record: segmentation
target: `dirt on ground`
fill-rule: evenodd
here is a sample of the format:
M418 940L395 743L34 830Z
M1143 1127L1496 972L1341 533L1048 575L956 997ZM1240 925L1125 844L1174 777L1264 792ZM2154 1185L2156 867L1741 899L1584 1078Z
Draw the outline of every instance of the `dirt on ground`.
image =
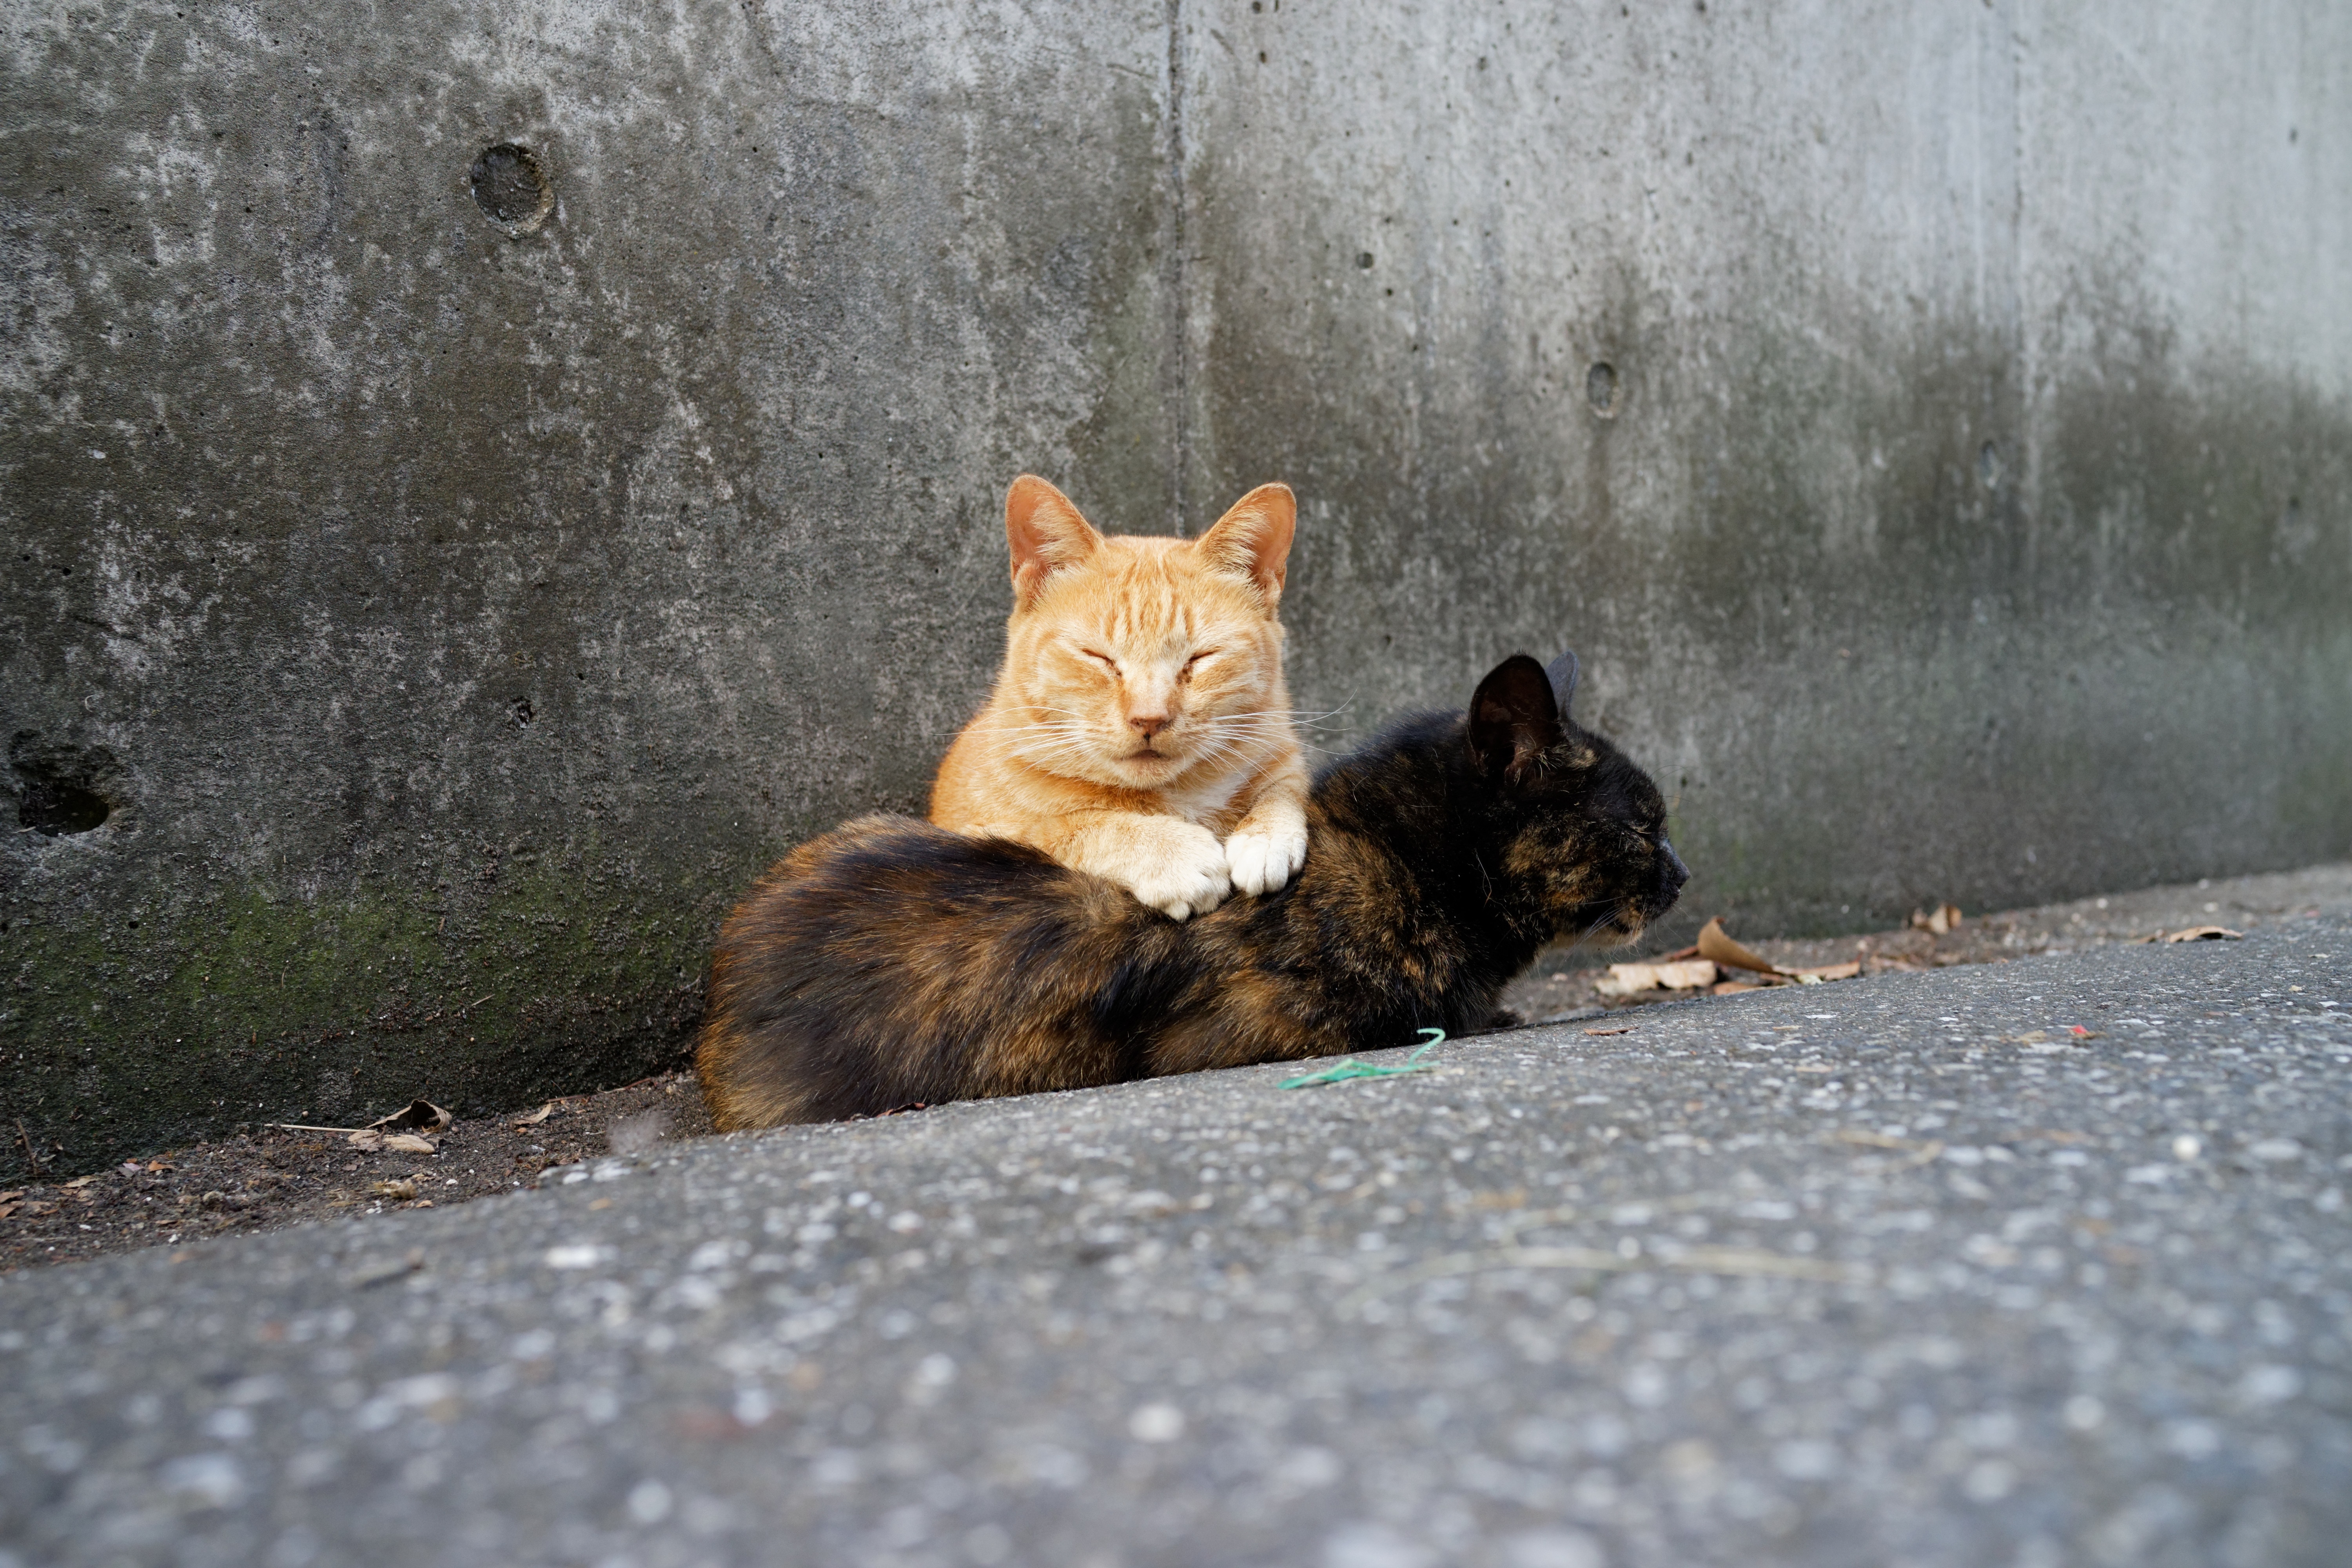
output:
M171 1150L73 1180L0 1193L0 1272L152 1246L170 1246L319 1220L357 1222L395 1209L443 1206L535 1185L541 1171L710 1131L700 1094L691 1074L677 1072L601 1093L559 1099L498 1117L457 1120L436 1135L404 1134L425 1148L383 1145L383 1132L354 1145L351 1131L264 1127L227 1140Z
M267 1127L228 1140L166 1151L100 1173L0 1193L0 1272L317 1221L354 1224L399 1208L443 1206L535 1186L542 1171L710 1131L694 1076L680 1071L597 1094L576 1095L494 1117L459 1120L404 1147L380 1134L353 1142L350 1130ZM1947 915L1937 931L1923 910L1919 925L1856 937L1778 942L1733 928L1729 933L1766 960L1793 969L1857 962L1863 973L2003 961L2147 938L2210 923L2244 931L2352 910L2352 865L2165 888L1979 917ZM1705 994L1708 1005L1738 1006L1739 995L1658 990L1610 998L1596 989L1613 954L1581 951L1545 956L1508 991L1505 1003L1528 1022L1589 1016Z

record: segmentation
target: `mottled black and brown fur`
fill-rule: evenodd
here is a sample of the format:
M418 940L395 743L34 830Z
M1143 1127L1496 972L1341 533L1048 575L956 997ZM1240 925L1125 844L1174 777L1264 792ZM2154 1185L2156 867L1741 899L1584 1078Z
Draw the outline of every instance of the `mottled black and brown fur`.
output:
M1566 719L1576 664L1569 654L1549 671L1524 655L1507 659L1480 683L1468 712L1407 720L1322 774L1308 802L1310 848L1304 870L1288 887L1179 924L1105 881L1010 841L967 838L907 817L868 816L799 847L771 869L721 928L698 1063L715 1123L722 1131L831 1120L906 1105L1077 1088L1144 1077L1408 1044L1424 1026L1467 1035L1490 1025L1503 987L1549 941L1598 933L1628 941L1673 903L1686 874L1665 837L1659 792L1614 746Z

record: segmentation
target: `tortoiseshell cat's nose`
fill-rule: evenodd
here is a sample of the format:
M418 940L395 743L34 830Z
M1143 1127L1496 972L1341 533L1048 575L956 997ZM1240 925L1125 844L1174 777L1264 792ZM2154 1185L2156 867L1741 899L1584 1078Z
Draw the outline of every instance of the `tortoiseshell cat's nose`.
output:
M1662 837L1658 845L1665 859L1660 873L1660 890L1664 902L1670 904L1676 899L1690 875L1689 870L1669 841Z

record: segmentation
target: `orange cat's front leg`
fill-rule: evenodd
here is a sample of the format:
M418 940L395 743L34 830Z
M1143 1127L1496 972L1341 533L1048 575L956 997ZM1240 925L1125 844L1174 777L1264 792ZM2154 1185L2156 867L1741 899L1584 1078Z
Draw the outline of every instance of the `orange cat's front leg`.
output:
M1129 890L1141 902L1179 921L1213 910L1232 889L1226 850L1213 832L1180 818L1119 811L1073 813L1052 824L1018 835L1064 865L1101 877Z
M1283 888L1304 865L1308 845L1304 805L1307 783L1303 764L1295 753L1274 766L1258 784L1255 801L1223 842L1225 858L1233 887L1244 895L1269 893Z

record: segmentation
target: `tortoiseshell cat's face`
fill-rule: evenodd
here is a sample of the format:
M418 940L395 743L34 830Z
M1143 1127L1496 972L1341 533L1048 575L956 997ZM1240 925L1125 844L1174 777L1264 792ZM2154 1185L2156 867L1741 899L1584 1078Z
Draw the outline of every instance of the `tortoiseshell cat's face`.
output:
M1573 654L1564 654L1548 671L1522 655L1491 672L1472 701L1468 733L1474 758L1497 788L1496 810L1507 873L1538 892L1541 914L1554 938L1620 945L1633 941L1675 903L1689 874L1665 835L1665 805L1652 780L1604 738L1583 730L1567 717L1578 670Z

